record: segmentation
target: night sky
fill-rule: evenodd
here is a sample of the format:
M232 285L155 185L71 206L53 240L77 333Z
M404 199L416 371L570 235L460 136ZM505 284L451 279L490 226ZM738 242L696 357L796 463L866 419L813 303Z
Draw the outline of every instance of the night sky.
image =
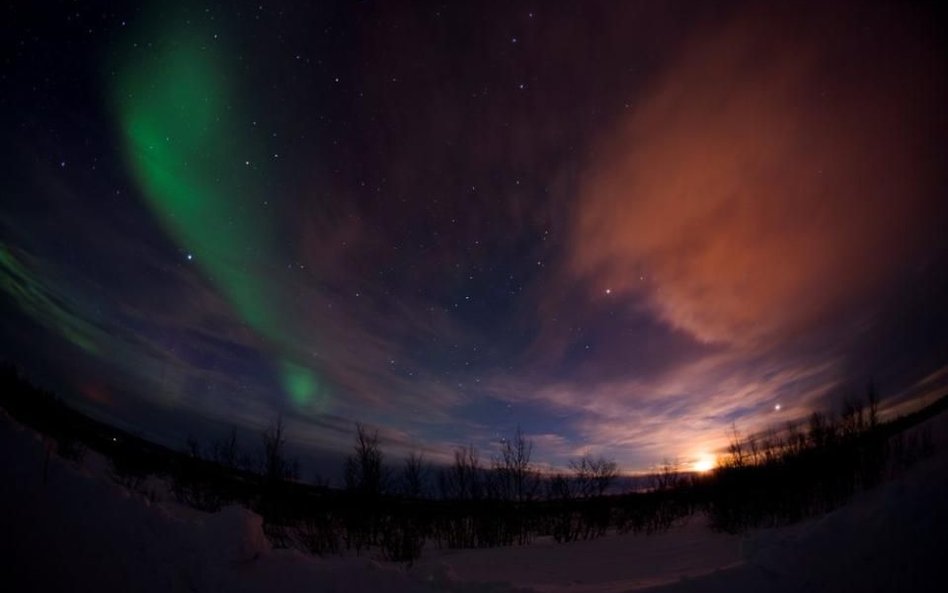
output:
M732 426L745 433L832 408L873 381L889 407L912 404L948 385L948 216L945 19L930 6L836 2L328 3L23 3L4 7L0 64L0 315L0 355L83 410L158 441L180 448L189 434L209 443L236 425L247 448L258 446L258 432L282 415L295 453L313 461L349 450L356 420L377 427L392 458L416 448L435 461L469 442L488 454L519 425L535 445L535 461L558 466L585 452L615 458L625 470L644 470L668 457L694 464L722 447Z

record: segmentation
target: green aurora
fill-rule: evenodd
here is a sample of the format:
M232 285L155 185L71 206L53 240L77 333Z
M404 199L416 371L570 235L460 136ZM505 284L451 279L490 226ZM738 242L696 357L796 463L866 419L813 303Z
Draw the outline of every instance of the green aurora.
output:
M267 210L261 180L265 172L261 168L265 148L248 136L249 118L241 118L233 79L211 35L181 28L158 31L153 47L128 54L117 71L113 93L128 162L148 206L174 241L209 277L247 324L280 351L276 365L284 389L298 407L316 404L323 409L328 398L327 388L310 369L289 359L286 353L293 326L285 317L276 294L262 279L274 276L264 262L275 261L274 222Z

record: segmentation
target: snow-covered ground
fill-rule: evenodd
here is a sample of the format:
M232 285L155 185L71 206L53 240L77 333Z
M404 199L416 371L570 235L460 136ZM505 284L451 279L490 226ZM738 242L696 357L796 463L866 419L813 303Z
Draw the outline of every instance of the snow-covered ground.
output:
M429 550L412 569L363 557L321 559L290 550L272 550L263 534L259 516L236 506L206 515L171 503L151 504L139 496L130 495L106 476L104 459L90 453L81 467L52 456L45 485L43 439L0 414L0 580L8 591L181 591L378 592L443 591L508 593L514 591L613 593L625 591L935 591L948 553L948 467L947 418L934 419L937 453L897 480L858 496L851 504L823 517L791 527L759 531L743 536L712 533L698 517L663 534L615 536L561 545L545 541L526 547L455 551Z

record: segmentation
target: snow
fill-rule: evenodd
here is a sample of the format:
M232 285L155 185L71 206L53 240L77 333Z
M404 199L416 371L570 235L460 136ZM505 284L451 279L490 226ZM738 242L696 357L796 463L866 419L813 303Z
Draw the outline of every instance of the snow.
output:
M357 556L320 558L289 550L273 550L263 534L261 518L246 509L231 506L211 515L165 502L156 504L128 492L108 478L106 460L90 452L81 466L52 456L44 485L45 448L42 438L0 413L0 534L0 569L6 590L61 591L96 591L375 592L402 593L420 591L585 593L727 591L935 591L948 543L948 442L936 440L936 456L920 462L905 475L859 496L846 507L796 526L758 531L742 536L711 532L700 516L657 535L614 535L590 541L558 545L546 539L526 547L452 551L431 549L411 568ZM933 434L945 439L948 418L935 418Z
M547 538L531 546L474 550L426 552L416 567L421 570L429 570L440 563L450 566L454 576L462 581L476 581L486 577L495 581L509 582L543 593L616 593L673 582L684 576L693 578L713 571L721 567L736 565L741 561L743 537L711 532L702 518L694 518L686 524L677 526L666 532L650 535L611 535L594 540L558 544Z
M9 591L117 591L142 592L175 591L202 592L311 591L326 592L373 591L394 593L445 590L444 582L423 583L399 566L375 562L364 558L336 558L323 560L290 550L272 550L263 533L261 518L246 509L231 506L213 514L198 513L174 504L152 504L139 495L132 495L106 477L104 460L90 452L82 468L53 456L50 461L47 482L43 482L45 449L41 439L0 413L0 450L4 451L0 471L0 534L0 570L5 582L18 584Z

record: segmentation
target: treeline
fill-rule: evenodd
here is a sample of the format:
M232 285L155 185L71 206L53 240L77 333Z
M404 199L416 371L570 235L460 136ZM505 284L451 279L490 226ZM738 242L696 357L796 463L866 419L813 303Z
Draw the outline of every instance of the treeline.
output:
M837 416L814 411L804 423L787 423L780 432L775 427L764 433L743 437L734 429L727 452L711 478L700 483L698 492L714 528L731 532L741 531L753 527L786 524L829 511L848 501L857 490L869 488L931 454L934 448L930 427L911 432L905 429L943 410L948 402L945 398L915 414L885 423L879 421L879 400L876 390L870 384L864 400L846 398Z
M546 535L560 542L597 538L608 533L651 533L667 529L679 520L699 511L707 513L714 528L731 531L795 521L840 505L858 489L869 487L932 451L930 432L905 434L905 429L945 408L948 398L913 415L882 424L878 417L878 396L870 389L865 402L847 402L837 417L815 412L804 425L793 424L746 438L734 431L729 449L716 470L705 474L684 473L676 463L666 461L653 472L646 490L614 494L620 468L610 459L586 456L572 461L564 472L552 474L541 472L533 460L533 444L518 430L487 458L472 446L456 448L450 464L436 467L417 452L391 464L383 451L378 432L357 423L351 452L345 460L343 488L329 488L329 481L316 475L312 483L302 483L298 464L287 457L284 426L279 418L263 432L253 453L239 446L236 431L204 448L191 438L181 452L158 446L77 413L50 393L34 387L12 367L0 367L0 402L16 419L39 430L48 438L47 457L52 452L79 461L88 446L109 458L113 480L153 501L163 496L156 486L166 484L168 493L178 502L210 512L229 504L242 504L263 516L265 532L276 547L294 547L315 554L372 553L394 561L412 563L425 547L466 548L524 545Z
M236 431L204 447L191 437L180 452L160 446L80 414L53 394L33 386L11 366L0 367L0 402L14 417L44 434L51 444L45 451L80 461L87 446L109 459L111 478L128 489L153 501L162 497L161 484L176 501L204 511L215 511L229 504L242 504L263 516L265 532L276 547L297 547L315 554L371 551L391 560L409 562L419 557L425 545L447 548L490 547L530 543L538 537L551 536L561 542L598 537L610 531L652 532L665 528L694 509L694 502L672 492L682 492L667 469L655 477L652 492L607 495L620 474L616 462L604 458L587 456L572 461L567 471L554 475L542 474L532 460L533 444L518 430L492 456L484 457L471 445L454 451L452 464L437 467L415 452L394 465L388 463L377 432L357 424L351 454L345 459L343 488L329 488L328 481L318 476L310 483L300 482L299 466L287 457L284 426L279 419L263 432L254 454L239 446Z
M639 506L636 496L612 497L603 496L618 476L618 465L603 458L584 457L571 464L570 472L552 477L543 475L532 462L532 444L518 429L511 438L503 440L496 455L484 460L473 445L455 449L452 464L437 468L413 452L396 467L387 465L377 432L357 424L352 452L345 461L344 490L325 490L319 500L297 501L279 500L279 513L264 509L269 537L280 545L301 547L315 554L332 554L345 550L356 551L377 550L387 559L410 562L417 558L425 545L447 548L470 548L528 544L539 536L551 535L560 542L602 535L619 520L623 529L657 529L667 518L652 519L649 507ZM621 507L625 513L613 512Z

